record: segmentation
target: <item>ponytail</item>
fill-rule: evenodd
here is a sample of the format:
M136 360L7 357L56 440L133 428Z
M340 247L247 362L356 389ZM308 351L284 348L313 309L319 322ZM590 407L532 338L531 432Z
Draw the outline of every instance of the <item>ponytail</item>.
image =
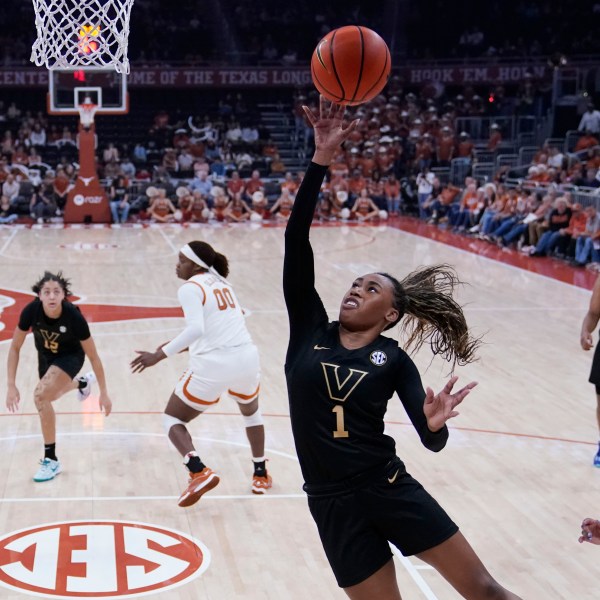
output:
M470 332L462 308L453 298L453 293L457 285L462 284L453 268L445 264L421 267L400 281L386 273L379 273L391 281L394 287L394 306L400 312L397 321L387 326L386 330L401 321L401 332L406 338L405 348L413 353L419 350L425 342L429 344L434 355L440 355L454 365L464 365L477 360L475 354L481 344L480 338L474 338Z
M215 253L215 256L213 266L218 273L225 278L229 275L229 270L228 259L223 254L219 253Z
M210 268L214 268L218 274L225 278L229 275L229 267L227 258L223 254L217 253L210 244L202 241L193 241L188 243L189 246L194 253Z

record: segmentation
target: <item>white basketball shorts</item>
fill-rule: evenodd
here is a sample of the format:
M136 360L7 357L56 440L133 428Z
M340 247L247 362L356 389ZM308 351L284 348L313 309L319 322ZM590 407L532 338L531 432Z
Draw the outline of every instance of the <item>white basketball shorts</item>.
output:
M260 367L258 351L254 344L248 344L239 347L215 350L202 355L192 357L189 368L182 375L175 388L175 393L184 403L198 411L202 412L219 401L222 394L226 392L240 404L246 404L251 402L259 395L260 379Z

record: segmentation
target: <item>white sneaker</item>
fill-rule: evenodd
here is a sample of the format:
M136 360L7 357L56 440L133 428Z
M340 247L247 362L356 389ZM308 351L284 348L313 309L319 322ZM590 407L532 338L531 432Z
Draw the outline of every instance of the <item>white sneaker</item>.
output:
M77 393L79 401L83 401L90 395L92 387L92 383L96 381L95 374L91 371L78 378L75 380L79 382L84 382L87 384L82 388L78 388Z
M60 463L58 460L53 460L48 458L40 459L40 466L33 478L34 481L39 482L48 481L54 478L62 471Z

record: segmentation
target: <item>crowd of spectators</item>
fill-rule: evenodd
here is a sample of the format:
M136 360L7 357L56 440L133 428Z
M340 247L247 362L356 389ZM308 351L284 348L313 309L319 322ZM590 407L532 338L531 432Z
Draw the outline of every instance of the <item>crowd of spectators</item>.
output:
M516 182L510 168L498 169L493 178L478 181L470 176L463 182L448 181L449 165L459 159L468 173L477 163L477 148L493 152L502 145L506 132L492 120L486 139L475 140L456 128L457 119L464 116L489 116L489 106L469 86L451 100L405 91L400 79L393 79L383 95L365 105L348 108L348 118L360 118L360 124L334 159L316 214L320 220L377 221L405 213L464 235L473 235L505 247L515 246L536 256L555 255L580 263L595 262L600 244L593 207L582 207L572 197L574 189L600 190L599 166L600 113L590 106L579 122L581 135L571 153L551 142L541 147ZM287 172L276 147L252 117L241 94L230 94L220 101L212 114L192 115L174 122L167 111L156 112L145 136L132 147L108 142L99 147L97 159L100 177L105 181L115 224L132 220L199 222L286 219L302 174ZM1 146L0 179L2 183L1 222L15 222L24 208L31 218L41 221L60 217L68 191L77 174L76 132L51 126L43 113L22 113L14 103L7 107L0 106ZM312 91L295 95L293 110L294 136L310 145L309 129L300 107L306 104L316 109L318 95ZM57 161L50 165L44 157L51 147ZM505 106L517 106L507 98Z

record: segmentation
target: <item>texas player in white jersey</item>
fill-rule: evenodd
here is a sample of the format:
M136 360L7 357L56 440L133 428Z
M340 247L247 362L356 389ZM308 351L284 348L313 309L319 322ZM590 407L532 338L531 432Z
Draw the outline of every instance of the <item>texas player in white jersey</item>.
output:
M183 310L186 324L184 330L171 341L158 348L154 353L140 351L131 364L133 372L140 372L163 359L189 349L189 366L179 380L165 410L165 426L170 440L183 457L190 474L190 483L177 502L182 507L190 506L199 500L201 496L219 483L219 476L202 462L195 449L186 425L210 406L218 402L225 391L237 401L244 420L254 462L252 491L260 495L272 486L272 480L265 467L264 446L264 426L258 403L260 372L258 352L246 327L243 311L230 283L226 280L229 270L227 257L215 251L207 242L193 241L181 248L176 269L177 276L186 282L178 289L178 298Z

